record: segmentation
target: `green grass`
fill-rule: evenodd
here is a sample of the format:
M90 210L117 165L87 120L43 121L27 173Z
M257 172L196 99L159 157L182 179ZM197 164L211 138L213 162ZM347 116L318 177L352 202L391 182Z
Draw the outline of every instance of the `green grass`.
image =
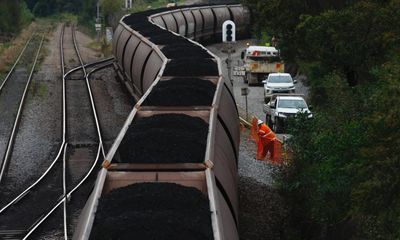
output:
M11 46L12 46L10 42L3 42L5 43L0 43L0 54L6 49L10 47Z
M62 13L60 14L54 15L44 18L42 18L50 22L66 22L67 24L76 23L78 20L78 16L70 13Z
M112 55L112 44L106 42L104 37L99 41L101 42L93 41L86 46L91 49L92 49L100 54L99 55L98 57L100 57L103 55L104 57L108 57Z
M101 51L101 43L96 41L93 41L87 45L87 47L96 51Z

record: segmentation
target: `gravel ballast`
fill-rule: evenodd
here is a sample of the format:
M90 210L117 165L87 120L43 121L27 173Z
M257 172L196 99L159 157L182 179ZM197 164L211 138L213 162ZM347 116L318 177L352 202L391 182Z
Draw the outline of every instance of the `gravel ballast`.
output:
M90 240L116 239L125 240L125 239L146 240L154 239L161 240L168 240L172 239L177 240L209 240L213 239L213 235L209 205L207 198L197 189L190 187L186 187L171 183L139 183L116 189L105 195L100 201Z
M119 148L120 158L120 162L127 163L200 163L204 161L207 140L208 128L208 123L197 117L192 117L182 114L162 114L144 118L138 119L133 122L129 128Z

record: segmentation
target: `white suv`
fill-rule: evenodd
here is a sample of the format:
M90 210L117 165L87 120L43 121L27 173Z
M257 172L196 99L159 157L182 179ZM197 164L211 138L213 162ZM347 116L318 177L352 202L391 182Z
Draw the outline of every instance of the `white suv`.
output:
M288 73L273 73L269 74L267 79L263 81L264 85L264 94L265 102L267 103L271 97L272 94L277 93L293 93L295 92L295 88L294 84L298 82L297 81L292 79L291 75Z

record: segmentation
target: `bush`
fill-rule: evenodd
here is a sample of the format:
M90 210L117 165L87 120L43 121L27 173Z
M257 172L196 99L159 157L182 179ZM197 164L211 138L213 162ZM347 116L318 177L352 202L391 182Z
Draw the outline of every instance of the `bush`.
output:
M295 61L307 76L310 84L313 104L316 108L314 121L299 118L292 122L290 131L293 136L290 141L294 154L294 159L277 178L280 188L293 208L287 239L400 239L400 231L398 227L400 221L400 165L400 103L400 54L400 13L400 2L396 0L326 1L314 1L272 0L265 3L260 0L246 0L251 9L255 10L256 28L269 31L280 38L280 46L286 61Z

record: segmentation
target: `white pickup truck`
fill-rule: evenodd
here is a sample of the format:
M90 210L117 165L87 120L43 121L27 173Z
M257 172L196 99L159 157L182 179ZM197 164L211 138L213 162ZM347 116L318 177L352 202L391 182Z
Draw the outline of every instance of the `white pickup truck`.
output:
M275 94L271 96L270 100L266 105L265 103L263 109L266 114L266 118L265 121L268 125L276 133L282 133L287 125L287 119L294 116L300 112L308 113L308 118L312 118L313 116L305 100L303 95L297 94Z
M295 92L295 88L294 84L296 84L298 80L293 80L290 74L288 73L272 73L270 74L269 74L266 80L262 81L264 85L264 99L265 103L269 102L273 94L286 93L293 93Z

